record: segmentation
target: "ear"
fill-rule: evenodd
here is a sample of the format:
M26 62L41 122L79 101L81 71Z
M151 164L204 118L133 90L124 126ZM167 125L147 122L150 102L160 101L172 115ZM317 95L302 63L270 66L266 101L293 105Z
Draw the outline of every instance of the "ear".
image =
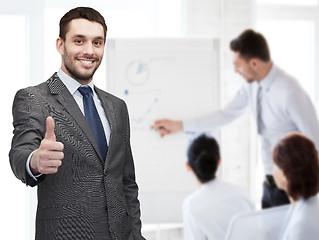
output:
M257 58L251 58L249 61L250 65L255 69L259 66L259 59Z
M218 160L217 166L219 167L222 161L221 158Z
M188 172L192 171L192 170L188 162L185 163L187 171L190 171Z
M64 40L60 37L58 37L56 41L56 48L58 52L62 55L64 54Z

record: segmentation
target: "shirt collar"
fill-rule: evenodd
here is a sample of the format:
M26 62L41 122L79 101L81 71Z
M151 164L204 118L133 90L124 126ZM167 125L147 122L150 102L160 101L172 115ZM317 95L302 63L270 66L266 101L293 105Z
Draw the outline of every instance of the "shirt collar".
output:
M207 182L202 184L202 188L203 186L205 188L210 186L211 185L216 184L214 183L219 182L219 181L215 176L215 178L210 180Z
M268 91L275 77L277 70L277 68L274 63L273 63L271 68L269 72L265 78L260 81L259 86L261 86L264 90Z
M68 75L60 68L57 73L58 77L60 78L63 83L67 88L72 95L74 95L76 91L77 91L80 86L83 86L80 83ZM92 80L89 84L86 84L91 87L94 93L94 85Z
M312 198L317 197L316 195L314 196L312 196L306 200L302 197L299 198L296 202L294 208L296 213L298 211L303 207L305 203L311 201L311 199L314 199Z

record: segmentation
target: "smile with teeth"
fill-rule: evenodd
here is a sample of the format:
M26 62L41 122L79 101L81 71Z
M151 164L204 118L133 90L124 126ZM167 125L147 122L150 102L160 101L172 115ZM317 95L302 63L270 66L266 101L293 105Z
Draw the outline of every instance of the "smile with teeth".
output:
M88 60L80 59L79 61L85 64L91 64L95 61L93 60Z

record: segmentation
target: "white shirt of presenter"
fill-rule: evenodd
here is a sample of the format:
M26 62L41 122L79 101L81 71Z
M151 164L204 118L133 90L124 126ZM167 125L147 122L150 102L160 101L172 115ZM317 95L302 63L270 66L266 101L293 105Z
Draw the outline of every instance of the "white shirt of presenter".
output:
M264 130L260 133L261 147L261 153L264 170L266 174L272 174L273 169L272 154L272 149L281 137L291 132L299 132L309 137L316 145L319 149L319 127L318 120L315 109L308 95L299 84L298 81L273 64L269 73L259 84L257 81L250 83L245 82L231 101L222 109L197 118L184 120L183 122L184 132L192 131L201 132L214 130L233 121L243 114L249 107L255 119L257 119L257 106L256 97L259 86L262 86L262 95L261 104L262 110L261 115L264 125Z
M297 201L294 207L291 206L284 221L280 240L315 240L319 239L319 200L318 195L315 195L306 200L302 198Z
M184 229L184 240L217 240L225 238L229 224L233 216L240 213L254 210L254 206L244 189L240 186L217 179L215 179L201 185L201 188L189 196L184 202L183 207Z

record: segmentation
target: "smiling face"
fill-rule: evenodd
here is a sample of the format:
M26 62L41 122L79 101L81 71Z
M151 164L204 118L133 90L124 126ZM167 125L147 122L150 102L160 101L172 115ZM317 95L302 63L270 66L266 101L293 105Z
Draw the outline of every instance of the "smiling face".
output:
M61 69L67 74L82 84L86 84L90 82L95 72L101 63L103 57L105 44L104 34L104 30L102 25L96 22L92 22L85 19L80 18L78 19L73 19L69 24L68 29L69 29L65 36L65 42L60 36L57 40L57 51L61 54L62 58L62 62Z

